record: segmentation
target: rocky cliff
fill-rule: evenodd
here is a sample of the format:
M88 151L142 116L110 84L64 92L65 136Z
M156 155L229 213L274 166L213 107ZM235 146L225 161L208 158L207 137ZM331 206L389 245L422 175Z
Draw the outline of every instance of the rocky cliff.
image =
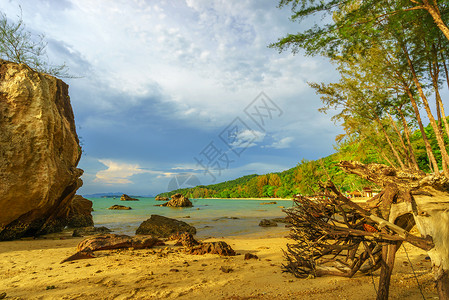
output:
M65 226L72 199L76 191L82 184L80 177L84 171L76 168L81 156L81 150L75 128L74 117L68 94L68 85L62 81L51 76L35 72L26 66L0 60L0 240L5 240L59 231Z

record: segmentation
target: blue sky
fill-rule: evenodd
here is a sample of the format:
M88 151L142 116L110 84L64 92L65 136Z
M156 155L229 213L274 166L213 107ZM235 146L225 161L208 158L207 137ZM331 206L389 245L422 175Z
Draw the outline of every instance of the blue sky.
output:
M321 104L320 100L308 86L307 81L329 82L338 79L332 66L323 58L280 53L266 46L287 33L296 33L300 25L289 22L289 9L278 10L276 1L219 1L181 0L177 1L109 0L3 0L0 9L11 19L16 20L21 8L23 20L28 30L38 33L44 33L48 42L48 56L52 63L67 63L72 74L83 78L64 79L68 84L78 132L83 144L84 154L79 166L85 171L83 177L84 185L78 193L123 192L131 194L148 195L166 191L170 180L178 174L194 174L203 185L223 181L254 173L262 174L291 168L304 158L316 159L333 153L334 138L342 130L330 121L330 116L317 112Z

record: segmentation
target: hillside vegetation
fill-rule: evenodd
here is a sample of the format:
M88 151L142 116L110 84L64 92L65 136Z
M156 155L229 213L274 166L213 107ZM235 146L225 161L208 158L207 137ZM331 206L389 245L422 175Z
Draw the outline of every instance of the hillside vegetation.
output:
M244 176L233 180L211 185L201 185L196 187L179 189L159 194L158 196L169 197L177 192L192 198L254 198L259 197L288 198L295 194L314 195L319 189L318 183L330 178L342 192L360 191L365 187L374 187L373 184L354 175L347 175L335 165L342 160L356 160L365 163L379 162L389 164L388 160L371 145L363 141L355 141L345 140L337 143L337 152L327 157L316 160L303 160L296 166L282 172L270 173L262 175L254 174ZM411 143L420 169L426 172L430 172L428 157L419 129L410 136ZM438 164L441 166L441 155L438 150L438 145L432 128L430 124L424 129L436 154Z

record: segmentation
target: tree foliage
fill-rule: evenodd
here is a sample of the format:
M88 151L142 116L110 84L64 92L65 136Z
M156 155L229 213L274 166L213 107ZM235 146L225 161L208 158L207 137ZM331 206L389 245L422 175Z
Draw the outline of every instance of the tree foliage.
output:
M270 46L282 51L290 49L295 53L302 49L309 55L325 55L336 65L341 77L340 81L335 83L309 83L320 95L324 105L322 111L337 110L338 114L333 118L345 128L345 135L337 137L337 141L347 145L356 141L358 148L374 148L381 153L380 161L399 168L423 169L423 163L418 163L410 137L412 131L419 129L431 171L438 172L442 168L444 175L449 178L449 157L445 135L449 135L449 126L445 116L443 103L440 94L443 78L448 80L447 63L447 51L449 44L449 32L446 25L449 17L449 1L405 0L396 1L352 0L331 1L283 0L279 2L280 7L290 6L292 11L291 20L303 23L315 20L318 16L323 18L324 22L295 34L288 34ZM422 109L430 122L434 136L430 137L422 122ZM435 99L436 113L432 112L430 102L433 95ZM436 148L430 143L434 139L437 144Z
M46 73L61 78L69 78L73 77L68 73L68 69L65 64L59 65L54 65L50 64L46 53L47 43L43 34L38 35L34 35L29 31L27 31L21 16L20 16L16 22L9 20L5 14L0 12L0 58L10 61L27 65L32 69L38 72Z

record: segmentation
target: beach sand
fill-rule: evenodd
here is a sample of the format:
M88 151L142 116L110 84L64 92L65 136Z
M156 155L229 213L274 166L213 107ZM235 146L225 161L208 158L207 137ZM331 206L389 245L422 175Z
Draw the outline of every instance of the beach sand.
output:
M67 235L52 235L45 238L0 242L0 294L6 291L6 299L155 299L168 298L191 299L376 299L372 278L377 286L379 271L375 272L374 277L358 275L351 279L331 276L312 279L299 279L288 273L282 273L280 265L284 262L282 251L288 241L284 237L288 231L284 228L269 228L260 233L244 236L209 239L208 241L223 240L232 246L235 251L241 254L233 257L220 257L216 255L190 255L175 251L171 253L164 248L181 249L172 245L142 250L118 250L97 252L98 258L80 260L59 264L63 259L75 253L76 246L84 238L72 238ZM414 276L403 247L398 252L390 289L391 299L422 299ZM425 259L427 253L410 245L405 246L426 299L437 298L430 269L430 262ZM249 252L257 255L259 259L244 260L244 254ZM220 270L222 266L232 268L232 272L226 273Z

